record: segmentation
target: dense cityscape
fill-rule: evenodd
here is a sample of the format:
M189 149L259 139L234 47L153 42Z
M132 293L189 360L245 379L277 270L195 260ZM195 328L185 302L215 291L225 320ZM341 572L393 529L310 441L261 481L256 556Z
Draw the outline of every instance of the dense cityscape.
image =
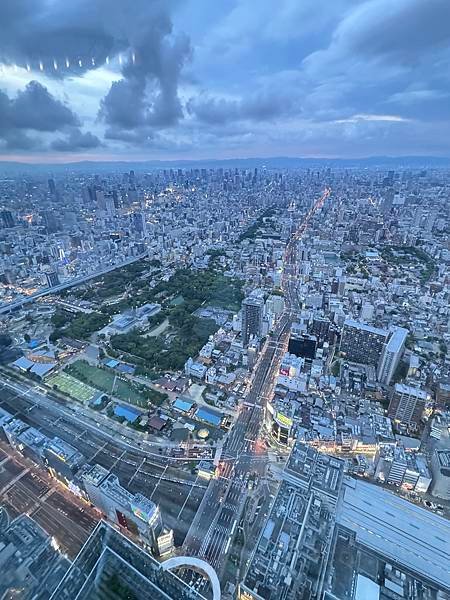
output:
M90 0L0 0L0 600L450 600L450 0Z
M64 176L26 175L3 178L1 185L1 299L0 502L2 595L19 589L23 598L203 598L365 598L374 597L439 599L449 597L450 484L449 219L450 171L443 169L330 168L276 169L255 167L142 170L96 175L69 172Z

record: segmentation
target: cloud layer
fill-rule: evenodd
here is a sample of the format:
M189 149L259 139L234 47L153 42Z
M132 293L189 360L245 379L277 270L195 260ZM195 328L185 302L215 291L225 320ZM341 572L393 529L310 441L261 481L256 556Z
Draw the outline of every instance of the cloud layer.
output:
M112 154L118 157L215 157L288 154L293 155L352 156L378 154L450 154L450 3L446 0L302 0L260 0L256 10L254 0L229 0L213 4L207 0L136 0L131 4L124 0L73 0L69 3L40 0L17 0L0 4L0 60L4 73L0 81L0 148L4 155L13 150L32 153L58 152Z

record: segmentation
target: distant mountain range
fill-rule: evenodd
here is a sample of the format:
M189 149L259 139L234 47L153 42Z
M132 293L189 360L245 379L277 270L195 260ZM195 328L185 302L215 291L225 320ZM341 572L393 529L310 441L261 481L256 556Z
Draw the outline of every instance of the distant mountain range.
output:
M198 168L249 168L293 169L316 168L393 168L411 168L415 169L430 168L441 168L450 167L450 157L418 156L402 156L396 157L380 156L363 158L318 158L284 157L254 158L175 160L123 161L85 161L66 163L44 164L35 164L16 162L0 161L0 172L3 176L30 173L58 173L70 171L93 173L135 170L140 172L160 169L181 168L185 169Z

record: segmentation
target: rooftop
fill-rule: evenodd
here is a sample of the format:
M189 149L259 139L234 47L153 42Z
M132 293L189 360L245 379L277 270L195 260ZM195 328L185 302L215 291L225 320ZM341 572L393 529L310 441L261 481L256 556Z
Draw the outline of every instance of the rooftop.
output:
M427 399L427 393L419 388L400 383L395 383L395 391L402 394L413 396L425 400Z
M384 329L373 327L361 322L350 319L345 319L344 326L352 327L358 329L376 334L382 336L387 336L388 332Z
M52 438L46 445L46 449L54 454L59 458L65 462L78 463L83 460L83 457L79 451L75 448L66 442L57 437Z
M450 571L449 567L450 539L450 522L439 516L378 487L362 481L346 478L344 482L342 500L338 506L336 519L338 524L354 532L358 542L425 579L433 582L450 592Z
M202 596L184 583L173 572L165 571L155 559L109 525L104 522L100 522L91 534L67 573L49 600L72 600L76 598L80 600L93 598L101 587L110 580L113 574L118 576L122 584L128 588L132 594L140 598L148 598L154 600L204 600Z
M390 337L387 346L388 351L395 353L400 351L405 341L408 334L408 330L404 328L398 327L394 331Z
M306 488L312 487L330 495L336 499L338 497L343 477L344 461L318 452L313 448L301 442L297 442L292 451L286 466L286 474L295 477L299 484Z

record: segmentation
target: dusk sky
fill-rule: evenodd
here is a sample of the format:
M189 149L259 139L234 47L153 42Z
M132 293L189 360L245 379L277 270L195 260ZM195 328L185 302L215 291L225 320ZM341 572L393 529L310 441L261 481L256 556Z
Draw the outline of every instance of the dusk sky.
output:
M148 0L1 0L0 7L0 159L36 161L174 159L283 156L354 157L377 155L427 155L450 156L450 0L213 0L158 1Z

